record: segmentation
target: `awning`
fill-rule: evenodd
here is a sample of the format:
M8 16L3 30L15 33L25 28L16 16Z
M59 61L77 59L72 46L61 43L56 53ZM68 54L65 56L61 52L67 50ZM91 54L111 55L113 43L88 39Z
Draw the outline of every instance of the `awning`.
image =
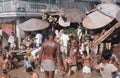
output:
M0 24L12 22L16 20L16 18L10 18L4 17L6 18L0 18Z

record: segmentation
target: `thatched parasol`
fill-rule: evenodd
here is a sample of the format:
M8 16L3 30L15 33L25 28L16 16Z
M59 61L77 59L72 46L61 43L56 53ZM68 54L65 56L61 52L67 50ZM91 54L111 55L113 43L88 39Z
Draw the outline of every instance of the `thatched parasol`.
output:
M115 18L119 21L120 21L120 7L115 4L111 3L107 4L109 3L103 3L105 4L101 4L96 7L99 11L107 15Z
M103 14L98 11L96 11L92 13L85 17L83 21L83 24L86 28L91 29L96 29L101 28L105 26L111 22L112 22L112 21L114 18L109 17Z
M33 18L31 19L30 19L21 24L18 25L20 28L21 29L24 31L32 31L41 30L47 28L49 25L49 23L43 20Z
M74 8L70 8L72 9L65 9L61 11L61 14L65 16L67 19L67 21L72 22L79 22L77 23L82 22L82 20L85 16L85 14L78 9Z

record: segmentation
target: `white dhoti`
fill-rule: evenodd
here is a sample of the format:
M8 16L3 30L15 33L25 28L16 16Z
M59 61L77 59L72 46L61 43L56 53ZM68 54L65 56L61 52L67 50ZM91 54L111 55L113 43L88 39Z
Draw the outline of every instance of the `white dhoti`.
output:
M49 60L50 59L46 59L42 61L42 67L44 71L55 71L56 69L56 65L55 61Z
M90 67L84 66L83 69L83 73L91 73L91 68Z

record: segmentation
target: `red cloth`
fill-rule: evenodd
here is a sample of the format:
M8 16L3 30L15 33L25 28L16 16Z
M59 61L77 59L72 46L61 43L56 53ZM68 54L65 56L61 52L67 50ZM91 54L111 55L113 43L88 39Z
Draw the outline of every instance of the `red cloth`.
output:
M44 55L43 58L44 59L48 59L54 61L56 61L56 59L52 57Z

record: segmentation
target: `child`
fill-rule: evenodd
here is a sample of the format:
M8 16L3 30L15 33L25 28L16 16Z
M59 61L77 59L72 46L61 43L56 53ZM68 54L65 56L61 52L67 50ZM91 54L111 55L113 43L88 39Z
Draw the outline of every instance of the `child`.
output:
M33 71L31 67L30 67L26 69L26 72L30 74L32 77L33 78L39 78L39 75Z
M8 70L3 70L2 73L2 77L0 78L11 78L7 71Z
M26 70L28 68L31 67L31 62L29 61L27 56L25 54L24 59L24 66Z

